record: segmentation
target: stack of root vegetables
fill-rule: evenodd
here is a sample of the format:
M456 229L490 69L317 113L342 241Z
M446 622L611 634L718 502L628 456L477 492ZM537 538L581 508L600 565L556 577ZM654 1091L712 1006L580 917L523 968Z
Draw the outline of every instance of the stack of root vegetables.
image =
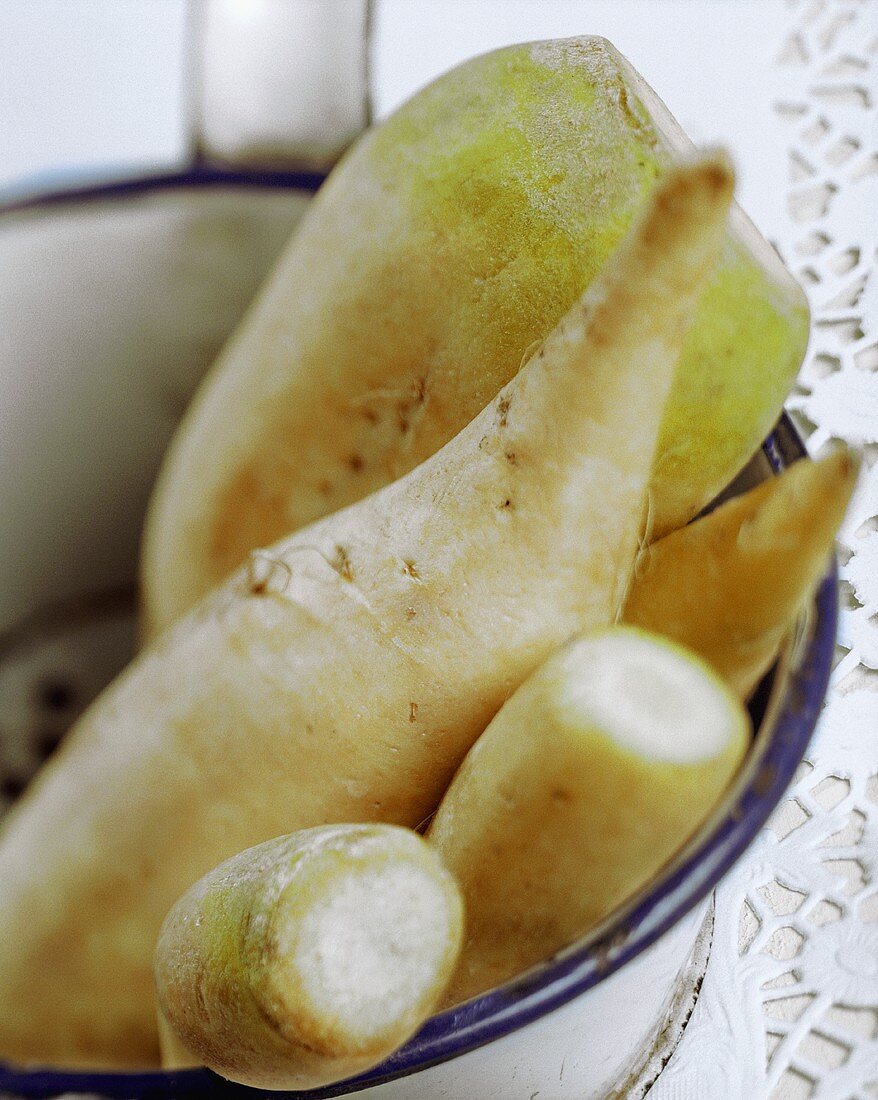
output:
M744 465L776 419L803 355L809 323L802 293L732 200L733 173L721 153L697 157L653 93L608 42L584 38L507 48L466 63L423 90L351 149L322 188L263 291L203 385L170 450L148 515L143 558L144 650L95 703L5 822L0 839L0 1055L17 1062L98 1067L207 1065L235 1080L270 1088L301 1088L342 1079L380 1062L433 1012L502 983L582 936L658 873L715 806L747 750L751 730L744 706L823 572L856 475L849 453L804 463L693 520Z

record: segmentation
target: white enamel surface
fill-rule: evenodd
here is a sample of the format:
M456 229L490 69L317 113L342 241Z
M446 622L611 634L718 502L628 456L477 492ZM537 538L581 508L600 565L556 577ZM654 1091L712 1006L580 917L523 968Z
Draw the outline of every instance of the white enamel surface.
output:
M616 1084L626 1079L652 1045L686 960L691 952L707 906L701 905L649 950L578 999L522 1029L480 1049L407 1078L353 1094L366 1100L464 1100L528 1100L536 1094L554 1100L604 1100Z
M196 199L171 192L100 204L87 203L45 213L0 216L0 468L5 474L0 480L0 630L43 603L98 588L106 588L134 578L143 513L162 453L194 387L243 312L306 201L296 193L207 193Z

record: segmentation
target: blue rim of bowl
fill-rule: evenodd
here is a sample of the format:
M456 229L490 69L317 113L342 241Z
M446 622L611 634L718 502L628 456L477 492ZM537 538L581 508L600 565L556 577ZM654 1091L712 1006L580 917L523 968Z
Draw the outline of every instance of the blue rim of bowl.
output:
M325 172L292 169L283 171L230 166L196 160L178 170L157 171L142 175L128 175L124 171L108 169L98 180L90 173L48 173L33 177L0 192L0 216L43 211L53 208L108 199L121 199L176 189L201 188L211 189L227 187L272 190L298 190L315 193L327 176Z
M109 1072L26 1069L0 1064L0 1091L38 1100L68 1093L87 1093L120 1100L196 1100L200 1098L297 1096L305 1100L323 1100L383 1084L469 1052L537 1020L582 995L648 948L712 890L749 846L783 796L806 751L818 719L827 688L834 651L837 616L837 570L834 562L816 591L811 632L794 663L787 664L781 697L775 672L769 673L750 704L757 734L749 757L722 806L659 878L580 941L508 983L431 1018L407 1044L370 1072L320 1089L281 1093L254 1089L224 1080L207 1070ZM230 186L316 190L323 178L320 173L255 171L195 165L184 170L67 189L0 204L0 214L38 210L77 202L124 197L177 188ZM804 445L785 412L763 445L762 453L775 474L806 455Z

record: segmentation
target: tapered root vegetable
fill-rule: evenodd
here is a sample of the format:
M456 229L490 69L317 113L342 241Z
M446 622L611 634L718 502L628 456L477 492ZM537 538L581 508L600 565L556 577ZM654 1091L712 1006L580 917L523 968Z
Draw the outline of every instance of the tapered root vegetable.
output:
M155 962L157 1001L166 1028L163 1061L167 1069L200 1063L239 1083L270 1089L315 1088L367 1070L405 1042L423 1022L447 986L460 948L463 914L460 891L428 843L411 831L388 825L338 825L306 830L263 843L228 860L199 881L173 906L160 932Z
M469 61L432 83L356 145L322 188L260 297L206 381L175 439L154 494L144 541L142 584L146 633L171 623L245 559L247 554L384 486L433 454L486 405L597 276L668 166L693 148L664 106L620 54L603 39L588 37L510 47ZM799 367L809 331L804 294L751 224L735 210L720 263L699 307L665 411L651 490L655 533L688 521L732 478L771 428Z
M467 918L463 952L445 1001L452 1005L505 981L576 940L650 879L692 834L717 801L745 752L750 724L741 703L698 657L662 638L628 627L616 627L580 638L549 659L506 703L466 758L441 803L427 835L463 890Z
M856 480L857 463L845 449L818 461L797 463L781 475L724 504L706 516L650 545L637 564L623 614L624 621L660 633L696 651L745 699L773 663L782 642L825 569Z
M158 1057L150 961L161 920L187 887L226 857L273 836L333 821L380 820L416 826L433 811L462 758L508 695L552 650L576 632L615 620L633 565L659 420L688 322L719 250L731 197L732 175L723 159L711 158L667 174L645 216L600 278L517 376L468 427L424 465L386 489L251 558L250 565L142 655L88 710L30 793L17 805L0 834L0 1053L12 1058L129 1065Z

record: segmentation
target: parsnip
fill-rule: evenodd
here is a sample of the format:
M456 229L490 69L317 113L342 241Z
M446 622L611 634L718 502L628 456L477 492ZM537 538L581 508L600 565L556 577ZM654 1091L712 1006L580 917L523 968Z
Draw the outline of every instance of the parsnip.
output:
M659 419L685 332L722 240L732 187L732 173L720 158L668 172L645 216L598 281L511 383L465 430L417 470L379 493L304 530L260 556L140 657L86 712L59 753L8 818L0 835L0 1055L70 1063L133 1064L158 1058L150 960L162 918L181 892L218 862L266 838L333 821L381 820L415 826L432 812L466 751L508 695L556 646L578 631L611 622L619 610L635 554Z
M467 917L463 952L445 1001L452 1005L505 981L556 952L588 931L660 869L708 814L740 762L748 743L749 721L741 703L698 657L666 640L630 627L616 627L580 638L551 658L510 698L470 751L441 803L427 835L463 890Z
M660 633L696 651L745 699L774 661L780 644L826 568L835 535L842 520L856 480L857 464L845 449L816 462L803 461L680 530L650 545L637 564L623 614L624 621Z
M143 605L146 634L170 624L257 548L373 492L427 458L469 422L498 392L597 275L667 166L693 147L656 96L610 44L597 37L509 47L469 61L431 84L357 144L324 185L250 313L212 371L175 438L151 503L143 549ZM804 295L754 228L736 209L723 256L699 307L665 411L651 489L653 532L659 534L690 519L734 476L774 423L801 361L809 326Z
M460 951L463 915L460 891L432 848L415 833L392 825L330 825L271 840L234 856L201 879L173 906L161 929L155 959L156 988L165 1068L204 1064L225 1077L255 1087L271 1089L315 1088L367 1070L403 1044L425 1019L445 989Z

